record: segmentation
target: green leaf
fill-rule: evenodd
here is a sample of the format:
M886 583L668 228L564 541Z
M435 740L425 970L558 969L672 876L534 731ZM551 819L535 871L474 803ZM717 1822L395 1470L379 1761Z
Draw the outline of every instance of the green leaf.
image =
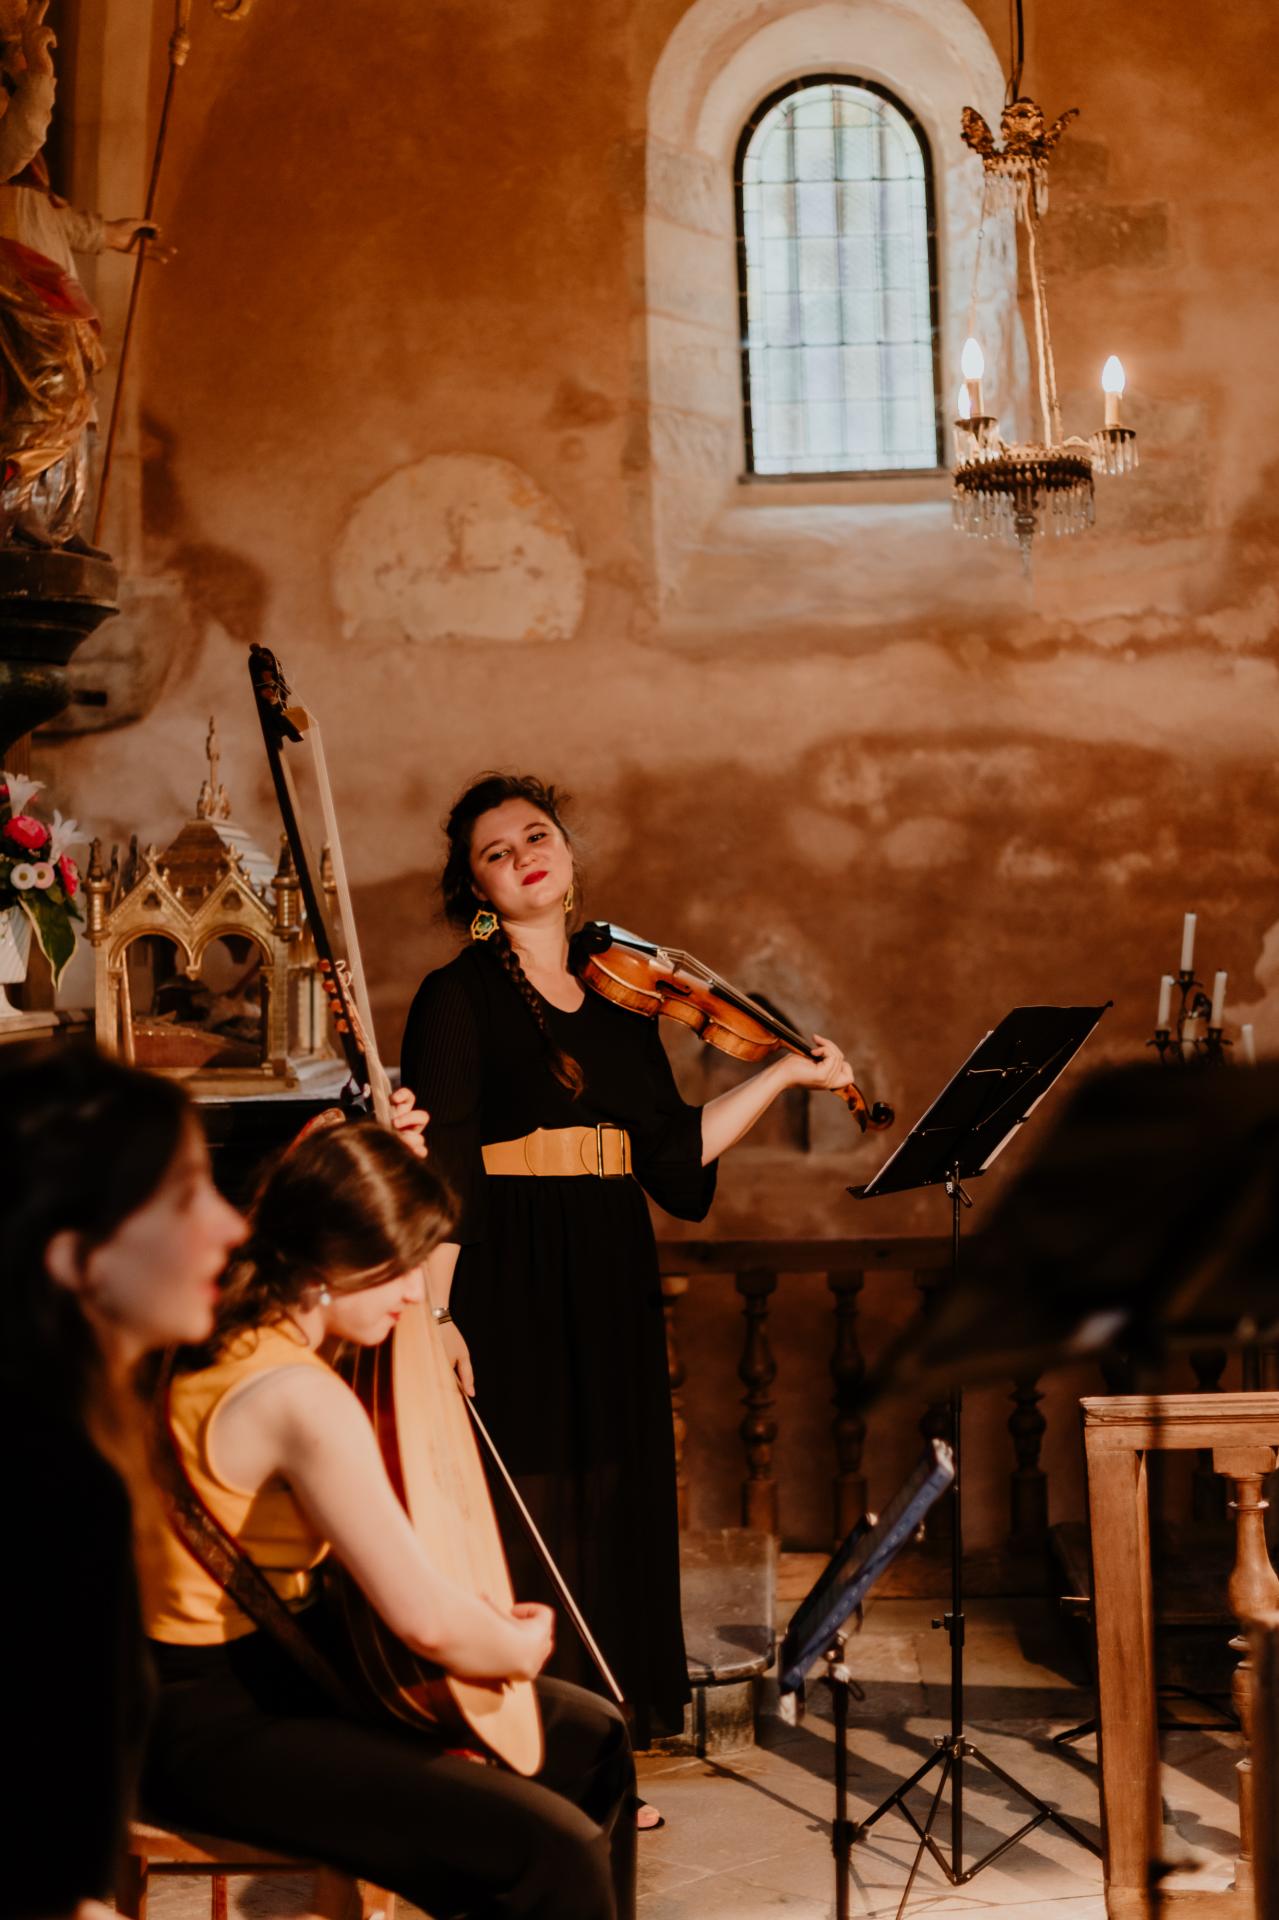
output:
M43 891L32 889L22 895L20 903L32 926L36 939L50 966L55 988L59 985L63 974L75 950L76 936L65 907L61 908L50 902Z

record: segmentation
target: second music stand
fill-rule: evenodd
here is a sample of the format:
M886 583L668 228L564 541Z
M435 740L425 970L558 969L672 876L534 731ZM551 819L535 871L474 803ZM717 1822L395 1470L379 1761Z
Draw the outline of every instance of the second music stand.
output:
M951 1286L960 1277L961 1209L972 1205L962 1183L983 1174L1034 1110L1097 1025L1106 1007L1018 1007L984 1038L891 1157L866 1185L848 1189L859 1200L935 1185L943 1185L951 1201ZM854 1838L860 1838L885 1814L896 1808L920 1837L897 1912L901 1920L926 1850L952 1885L964 1885L1038 1826L1050 1821L1094 1854L1101 1850L1078 1828L975 1746L965 1733L962 1495L962 1392L953 1386L950 1399L953 1463L951 1605L942 1619L951 1647L950 1727L928 1759L857 1826ZM968 1866L964 1864L964 1772L968 1760L987 1770L1033 1810L1017 1830ZM938 1767L942 1772L922 1826L905 1797ZM932 1832L949 1783L952 1792L949 1858L939 1846Z

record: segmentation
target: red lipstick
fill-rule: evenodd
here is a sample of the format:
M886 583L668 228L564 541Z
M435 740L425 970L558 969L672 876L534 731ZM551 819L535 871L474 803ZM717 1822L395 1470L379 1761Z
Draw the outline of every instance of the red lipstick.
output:
M534 884L547 877L548 870L537 870L525 877L522 883L525 886Z

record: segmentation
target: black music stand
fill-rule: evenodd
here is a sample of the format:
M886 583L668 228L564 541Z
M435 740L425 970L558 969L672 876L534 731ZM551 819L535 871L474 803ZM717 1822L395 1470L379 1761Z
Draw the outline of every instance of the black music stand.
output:
M854 1826L847 1816L847 1731L852 1677L844 1658L849 1618L861 1608L872 1587L920 1527L928 1511L955 1480L951 1450L941 1441L930 1442L923 1460L877 1519L860 1519L794 1613L778 1654L780 1704L783 1717L793 1725L803 1704L807 1674L819 1659L826 1664L824 1678L832 1694L835 1747L835 1809L831 1835L836 1875L835 1920L848 1920L848 1890Z
M943 1184L952 1204L952 1290L960 1275L961 1209L973 1204L962 1183L983 1174L1040 1102L1097 1025L1105 1006L1072 1008L1030 1007L1014 1009L977 1047L892 1156L866 1185L848 1190L859 1199ZM936 1624L946 1628L951 1648L950 1732L938 1740L935 1752L857 1827L853 1839L861 1837L886 1813L896 1808L920 1837L897 1913L901 1920L926 1850L952 1885L964 1885L1033 1830L1049 1820L1095 1854L1100 1851L1085 1834L976 1747L964 1730L964 1646L962 1500L962 1391L951 1386L951 1440L954 1461L951 1608ZM1028 1821L970 1866L964 1866L964 1761L974 1760L1034 1809ZM942 1773L923 1825L907 1805L905 1796L939 1766ZM952 1788L949 1860L934 1839L932 1830L949 1781Z

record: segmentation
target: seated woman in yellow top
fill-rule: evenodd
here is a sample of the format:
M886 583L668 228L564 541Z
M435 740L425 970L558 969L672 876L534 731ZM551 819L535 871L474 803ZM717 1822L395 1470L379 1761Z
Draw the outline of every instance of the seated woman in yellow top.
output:
M397 1892L435 1916L535 1916L551 1920L616 1920L633 1912L633 1767L622 1717L593 1693L554 1680L537 1679L547 1759L534 1780L448 1752L436 1738L348 1717L272 1636L258 1629L173 1535L165 1535L144 1574L144 1610L162 1689L144 1780L144 1805L159 1818L317 1858ZM451 1224L441 1183L392 1133L363 1122L312 1135L281 1160L258 1199L222 1298L211 1364L175 1377L170 1418L189 1481L340 1671L351 1659L322 1605L311 1603L317 1565L331 1550L401 1640L455 1676L479 1679L537 1676L552 1649L550 1609L520 1604L506 1615L438 1571L392 1490L364 1408L318 1353L330 1339L374 1346L389 1335L405 1307L424 1300L423 1261Z

